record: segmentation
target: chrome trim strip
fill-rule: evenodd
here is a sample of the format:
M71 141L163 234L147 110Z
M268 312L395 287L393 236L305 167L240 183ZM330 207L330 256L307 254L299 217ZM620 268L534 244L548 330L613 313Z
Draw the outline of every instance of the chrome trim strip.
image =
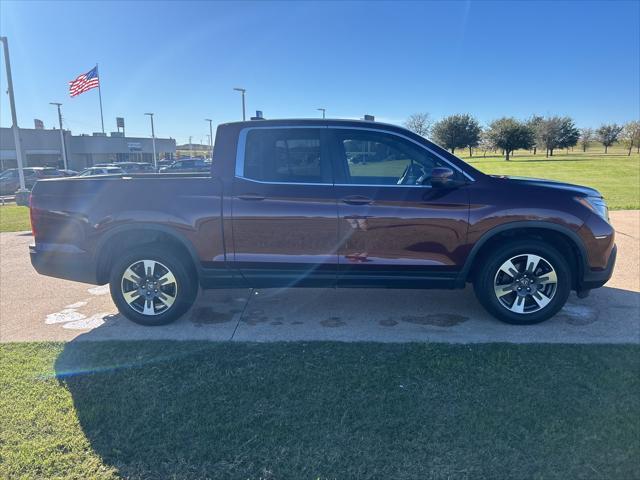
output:
M336 186L332 183L315 183L293 182L285 182L263 181L257 180L245 177L238 177L236 174L236 178L246 181L262 184L285 185L295 185L318 186Z
M321 184L323 183L312 184L288 182L264 182L244 177L244 164L247 133L252 130L261 129L334 129L367 131L384 133L402 138L409 141L431 153L462 174L471 181L475 182L474 178L466 172L452 163L441 155L424 145L404 135L389 130L372 128L343 126L307 126L300 125L296 126L265 126L247 127L242 129L239 134L236 158L235 176L260 183L312 185L334 185L332 184ZM360 186L383 187L401 186L408 187L415 187L424 188L424 186L412 185L362 185ZM351 186L359 184L335 184L341 186Z
M378 187L386 188L391 187L395 188L399 187L406 188L422 188L420 189L429 188L434 188L430 185L414 185L382 184L361 184L357 183L345 184L341 183L339 184L333 184L334 186L341 187L356 187L360 186L363 187L367 187L380 188Z

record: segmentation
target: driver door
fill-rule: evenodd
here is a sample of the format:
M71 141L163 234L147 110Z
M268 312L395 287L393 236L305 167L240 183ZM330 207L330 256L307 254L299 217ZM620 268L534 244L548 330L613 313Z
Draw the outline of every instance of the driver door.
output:
M393 132L374 129L330 129L330 133L336 178L339 223L338 272L338 285L345 286L379 285L384 286L420 286L432 280L439 283L452 280L459 269L459 248L465 244L468 225L469 197L466 185L452 189L432 188L429 179L432 168L450 165L416 142Z

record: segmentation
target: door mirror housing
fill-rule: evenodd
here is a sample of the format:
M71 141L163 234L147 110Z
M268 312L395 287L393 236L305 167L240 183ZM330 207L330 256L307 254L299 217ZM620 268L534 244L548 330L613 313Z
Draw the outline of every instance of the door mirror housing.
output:
M456 186L455 174L453 170L447 167L437 167L432 170L431 175L431 183L432 187L443 188Z

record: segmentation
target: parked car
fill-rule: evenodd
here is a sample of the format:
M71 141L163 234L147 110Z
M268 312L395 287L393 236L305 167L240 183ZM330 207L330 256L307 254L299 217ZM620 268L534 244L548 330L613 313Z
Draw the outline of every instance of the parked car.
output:
M26 189L30 190L37 181L44 178L52 178L64 176L58 169L50 167L28 167L23 169L25 185ZM6 170L0 174L0 195L10 195L16 192L20 187L18 169L16 168L12 168Z
M162 175L126 179L108 178L64 179L38 182L32 193L31 215L35 244L30 247L33 266L42 274L100 285L109 283L113 300L122 314L141 325L161 325L175 320L191 306L199 288L314 286L424 288L463 288L471 282L480 301L495 317L513 324L532 324L548 319L561 309L573 289L581 298L610 279L616 258L614 234L602 194L591 188L544 180L486 175L424 138L402 128L381 123L340 120L269 120L223 124L217 128L215 168L209 176ZM347 161L364 152L372 152L364 163Z
M74 170L66 169L62 169L58 171L65 177L77 176L79 172Z
M86 169L77 175L80 177L103 175L125 174L125 171L119 167L107 166L99 167L95 166Z
M93 166L100 167L112 167L121 168L125 172L129 174L144 173L154 173L154 168L152 164L145 162L114 162L116 163L102 164L98 164Z
M189 172L200 173L205 173L211 171L211 164L202 159L196 158L189 158L183 159L174 162L168 166L159 169L159 173L185 173Z

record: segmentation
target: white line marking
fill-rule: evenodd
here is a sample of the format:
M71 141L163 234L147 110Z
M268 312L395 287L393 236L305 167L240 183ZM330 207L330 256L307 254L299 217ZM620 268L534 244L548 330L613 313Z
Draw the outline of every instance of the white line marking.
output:
M91 288L87 290L89 294L96 295L105 295L109 293L109 286L108 284L106 285L98 286Z
M45 324L54 324L75 321L85 318L85 315L82 314L73 309L65 309L58 312L52 314L48 314L45 320Z

